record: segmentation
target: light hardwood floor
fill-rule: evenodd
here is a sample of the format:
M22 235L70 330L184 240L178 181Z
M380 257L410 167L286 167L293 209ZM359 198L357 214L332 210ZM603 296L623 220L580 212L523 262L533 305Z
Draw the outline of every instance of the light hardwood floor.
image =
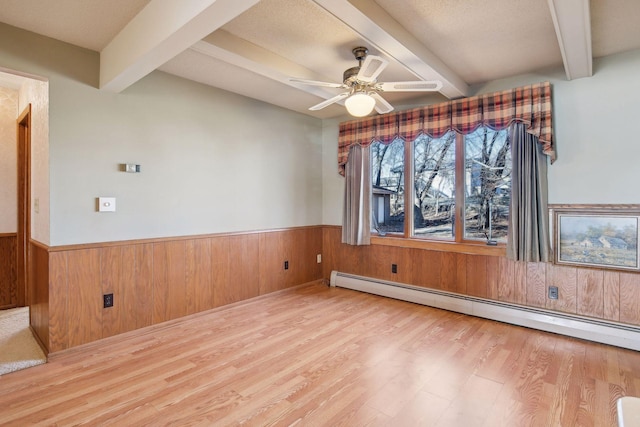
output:
M352 291L311 284L91 343L53 357L48 364L0 377L0 425L239 425L358 426L362 425L419 426L507 426L530 425L553 426L616 426L615 399L625 395L640 396L640 353Z

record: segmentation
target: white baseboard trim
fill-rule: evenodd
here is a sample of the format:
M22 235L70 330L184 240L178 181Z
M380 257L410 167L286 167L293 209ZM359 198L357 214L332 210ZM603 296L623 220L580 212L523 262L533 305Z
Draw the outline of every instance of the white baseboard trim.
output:
M360 276L332 271L330 285L397 299L484 318L545 331L640 351L640 327L541 309L463 295Z

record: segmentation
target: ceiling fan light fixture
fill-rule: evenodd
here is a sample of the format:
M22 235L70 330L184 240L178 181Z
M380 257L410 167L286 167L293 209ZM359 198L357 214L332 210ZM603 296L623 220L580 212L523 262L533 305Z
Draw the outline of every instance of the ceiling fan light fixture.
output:
M363 117L369 115L373 111L376 102L374 98L370 96L366 93L361 92L357 92L345 99L345 106L347 110L352 116L357 117Z

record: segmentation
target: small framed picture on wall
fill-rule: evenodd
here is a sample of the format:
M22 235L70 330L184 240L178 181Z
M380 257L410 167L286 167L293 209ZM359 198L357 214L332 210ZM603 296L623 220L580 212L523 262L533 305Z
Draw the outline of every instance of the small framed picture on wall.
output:
M638 249L638 241L640 226L640 206L636 205L550 205L553 223L554 262L560 265L564 264L578 266L621 270L640 271L640 253Z

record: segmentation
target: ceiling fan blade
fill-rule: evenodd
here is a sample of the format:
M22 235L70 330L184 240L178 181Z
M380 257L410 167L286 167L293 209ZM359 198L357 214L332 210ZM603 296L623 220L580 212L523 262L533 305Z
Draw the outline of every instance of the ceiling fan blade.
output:
M326 82L311 80L294 78L290 78L289 81L315 86L327 87L334 88L346 88L345 84L339 83L334 83Z
M433 91L439 91L443 86L442 82L438 81L408 81L404 82L388 82L378 83L375 88L385 92L410 92Z
M320 103L309 108L309 110L314 111L315 111L319 110L339 101L344 98L348 97L349 96L349 92L345 92L326 100Z
M388 64L388 61L378 56L372 55L367 55L357 75L357 79L364 82L371 82L375 81L379 74L385 69Z
M381 96L377 93L376 92L372 92L368 94L376 100L375 108L376 110L379 114L384 114L390 112L395 108L390 104Z

